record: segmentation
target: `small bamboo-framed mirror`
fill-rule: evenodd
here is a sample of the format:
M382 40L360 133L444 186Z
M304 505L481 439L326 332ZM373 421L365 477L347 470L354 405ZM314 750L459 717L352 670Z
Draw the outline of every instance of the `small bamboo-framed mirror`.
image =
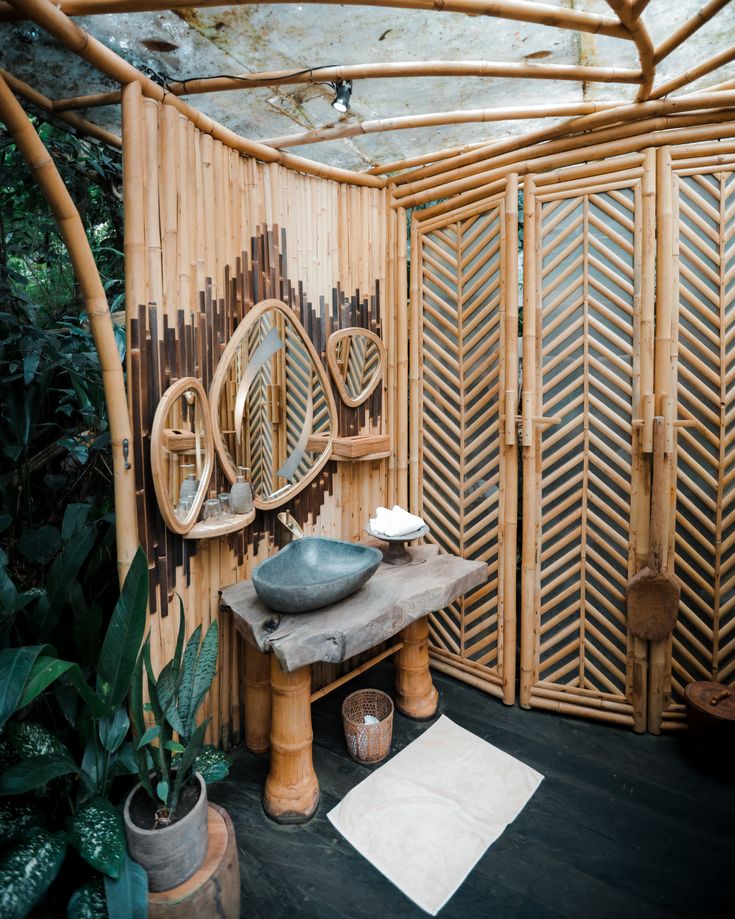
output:
M336 426L336 405L319 355L293 310L280 300L268 299L254 306L241 321L220 358L210 389L210 398L215 449L227 478L234 483L238 466L249 467L254 507L269 509L282 505L312 481L330 457Z
M190 530L196 521L208 489L214 462L214 444L209 405L206 394L200 382L192 377L184 377L175 382L165 391L156 409L151 434L151 468L154 487L160 510L167 527L177 534L184 535ZM182 500L182 488L188 474L194 475L197 482L196 490L184 488L184 493L191 491L190 499Z
M370 330L357 327L336 331L330 337L327 344L327 357L330 371L343 402L350 407L357 407L366 401L381 381L386 360L386 348L380 337Z

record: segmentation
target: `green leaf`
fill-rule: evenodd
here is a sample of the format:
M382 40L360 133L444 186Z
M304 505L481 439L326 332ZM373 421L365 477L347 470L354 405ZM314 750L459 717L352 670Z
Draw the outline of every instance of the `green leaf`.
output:
M191 777L193 763L201 751L205 732L210 719L206 719L202 724L198 726L188 743L185 750L177 764L177 768L173 792L171 799L169 816L173 817L178 801L180 792L183 785Z
M69 832L69 841L90 865L104 874L114 878L118 877L121 866L125 856L126 846L122 818L111 802L100 796L96 796L81 807L74 816Z
M109 916L121 919L146 919L148 910L148 882L147 875L143 868L126 856L121 866L118 878L115 880L105 877L104 881L105 887L107 906Z
M95 793L99 791L103 781L104 775L106 754L95 741L93 737L90 737L85 747L82 760L81 769L81 774L82 780L90 793Z
M115 776L136 774L138 766L134 753L133 743L127 742L122 744L117 753L117 755L111 767Z
M228 774L232 758L223 751L217 749L212 745L205 745L202 750L196 758L193 765L193 772L199 772L207 785L212 784L225 778Z
M61 535L56 527L48 525L35 529L26 529L17 542L16 547L23 556L30 561L37 564L42 564L50 559L61 545Z
M52 731L40 724L28 721L12 722L8 725L7 732L11 744L16 753L24 760L35 756L49 754L57 754L71 759L71 754L67 748Z
M91 713L94 718L99 718L103 717L106 711L105 703L97 697L92 689L86 681L82 672L77 664L67 672L66 677L69 681L77 690L83 700L89 708Z
M148 750L139 750L134 748L133 753L138 775L139 781L152 801L156 801L156 796L151 779L151 761L147 755Z
M178 694L178 710L182 723L185 728L185 735L189 736L193 730L192 700L193 694L193 686L202 627L198 625L190 637L187 643L182 666L183 673Z
M54 560L48 571L46 582L48 601L48 610L43 622L38 626L42 634L47 634L56 624L71 587L75 583L81 567L92 548L95 538L94 528L90 526L74 537Z
M133 734L135 740L141 738L145 732L145 725L143 703L143 663L144 653L150 642L150 635L148 635L137 657L129 692L130 716L132 720Z
M127 734L130 724L126 708L124 705L118 708L112 718L104 718L99 721L99 733L102 744L108 752L115 753L123 742Z
M184 646L186 627L184 608L183 601L180 595L177 594L179 601L179 624L176 647L172 663L172 667L176 684L176 690L178 691L183 674L182 669L182 658Z
M159 738L160 734L160 725L154 725L145 731L143 735L138 742L137 747L139 750L154 740Z
M215 619L211 624L205 636L198 656L192 689L192 700L189 712L189 720L192 727L197 712L204 698L210 687L215 674L218 650L218 624Z
M91 511L91 505L84 503L71 503L66 506L63 517L61 533L63 542L67 542L84 527Z
M78 773L79 769L73 761L66 756L58 754L46 754L29 758L10 767L0 778L0 795L12 795L25 793L46 784L50 780L71 773Z
M156 789L156 793L158 797L164 804L168 804L169 787L169 783L166 781L161 781L157 783Z
M120 705L127 694L145 629L146 611L148 595L148 564L144 552L139 548L134 558L125 580L120 597L115 607L101 650L97 667L97 694L105 703L109 714Z
M72 895L67 906L67 919L108 919L108 911L101 883L96 878L76 890Z
M165 742L165 749L175 753L185 753L185 747L180 743L172 740Z
M157 680L157 694L164 715L173 729L180 734L185 734L185 730L180 718L176 705L177 680L174 668L173 662L169 662L162 670Z
M16 586L4 567L0 567L0 613L4 616L10 616L16 613L19 607L19 595Z
M13 712L17 710L27 680L39 655L47 649L49 645L37 645L18 648L8 648L0 651L0 729Z
M57 875L65 856L67 846L66 837L63 832L51 833L45 830L41 830L30 838L16 845L0 859L0 915L5 919L22 919L41 898Z
M4 845L17 839L24 835L29 828L37 826L42 822L42 817L37 808L32 805L30 801L7 798L0 800L0 839Z
M68 671L73 667L78 665L71 662L61 660L47 656L39 656L36 660L27 681L21 698L18 704L18 708L23 708L39 695L60 676Z
M0 514L0 534L6 530L12 525L13 519L10 514Z

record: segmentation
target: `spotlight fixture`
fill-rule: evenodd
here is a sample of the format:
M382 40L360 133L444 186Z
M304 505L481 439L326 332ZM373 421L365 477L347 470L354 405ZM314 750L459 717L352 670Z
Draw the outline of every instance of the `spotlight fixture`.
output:
M335 97L331 103L332 107L341 114L345 114L349 110L352 91L352 81L338 81L332 85L335 91Z

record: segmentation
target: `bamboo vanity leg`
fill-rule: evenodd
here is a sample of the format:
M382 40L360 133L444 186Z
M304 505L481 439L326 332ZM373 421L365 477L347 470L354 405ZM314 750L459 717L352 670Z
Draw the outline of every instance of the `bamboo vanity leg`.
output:
M283 672L274 654L271 658L272 720L270 769L265 785L263 804L267 815L278 823L303 823L309 820L318 808L319 788L312 761L311 686L311 669L308 665L290 673Z
M270 747L271 713L270 655L261 652L249 642L245 642L245 692L244 696L245 714L245 742L248 750L253 753L265 753Z
M429 719L435 714L438 703L438 693L433 685L429 667L428 636L428 617L425 616L405 628L400 635L404 646L395 656L396 674L396 705L403 715L418 719Z

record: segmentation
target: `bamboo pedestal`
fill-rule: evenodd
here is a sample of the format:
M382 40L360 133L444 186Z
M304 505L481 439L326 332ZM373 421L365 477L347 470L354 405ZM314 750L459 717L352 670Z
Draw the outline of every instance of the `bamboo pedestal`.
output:
M210 802L208 817L208 849L204 863L194 875L182 884L169 890L148 894L148 919L188 919L195 916L216 916L222 919L240 919L240 879L236 839L232 822L226 811Z
M396 671L396 706L402 714L415 719L428 719L433 717L436 712L438 704L438 693L433 684L429 668L428 631L428 616L425 616L406 627L401 633L402 647L395 657Z
M251 752L258 754L266 752L270 746L271 714L270 655L261 652L250 643L245 641L245 676L244 681L245 741L247 749Z
M319 799L319 787L312 760L311 687L311 666L305 666L289 673L282 670L276 656L271 655L271 679L272 713L270 769L266 780L263 803L267 815L277 822L290 824L307 822L316 812Z

